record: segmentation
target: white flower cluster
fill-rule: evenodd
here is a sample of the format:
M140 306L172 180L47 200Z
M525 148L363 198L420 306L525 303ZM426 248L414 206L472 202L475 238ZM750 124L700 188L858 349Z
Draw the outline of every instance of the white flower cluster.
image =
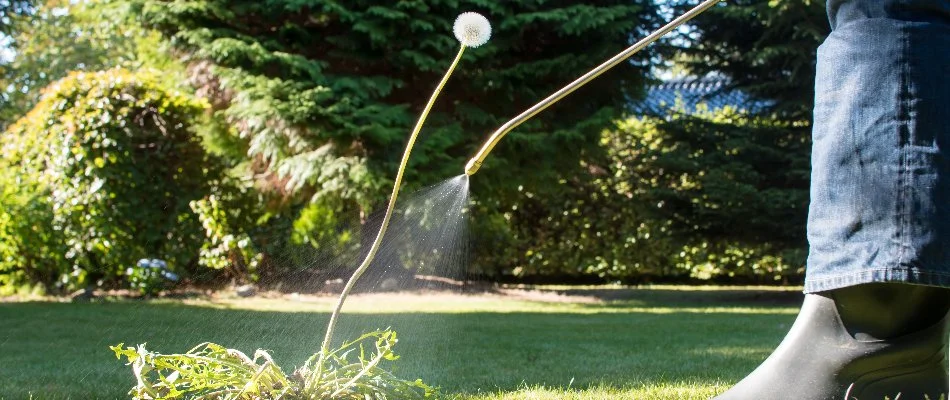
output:
M484 44L488 41L491 35L491 26L488 20L480 14L473 12L466 12L459 15L454 24L453 31L456 38L460 41L463 46L475 48Z

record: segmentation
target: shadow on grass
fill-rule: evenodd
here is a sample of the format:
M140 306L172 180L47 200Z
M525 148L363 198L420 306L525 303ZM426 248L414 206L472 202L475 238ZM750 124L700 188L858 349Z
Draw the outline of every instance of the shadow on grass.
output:
M669 314L623 313L516 312L344 314L337 338L353 338L367 330L390 327L398 332L400 341L395 350L403 357L394 365L397 376L421 379L450 393L491 392L535 385L582 388L593 385L622 387L681 382L708 384L739 379L772 351L794 318L786 309L762 306L759 313L730 312L721 308L709 313L676 312L676 306L694 306L696 298L678 303L669 294L654 291L642 299L624 299L675 308ZM148 302L118 302L99 304L24 303L0 305L0 398L27 398L31 393L37 398L122 398L133 383L130 369L116 360L107 346L123 342L129 345L147 342L150 350L168 353L183 352L206 340L251 353L258 348L269 349L286 373L291 371L318 349L329 314L320 312L275 312L215 309L177 304L159 304ZM729 300L714 303L718 308L728 304ZM614 307L612 303L584 307Z
M754 290L738 288L734 289L699 290L651 289L640 288L636 289L620 288L584 288L580 289L556 289L539 291L557 294L568 298L575 297L594 299L602 302L664 307L675 306L743 306L747 307L800 306L804 298L804 294L797 290Z

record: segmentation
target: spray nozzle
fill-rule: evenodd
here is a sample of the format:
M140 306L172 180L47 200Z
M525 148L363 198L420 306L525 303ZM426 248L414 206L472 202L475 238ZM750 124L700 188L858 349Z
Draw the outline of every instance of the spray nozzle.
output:
M481 165L481 161L478 160L474 158L469 160L465 167L465 174L468 176L474 175L476 171L477 172Z

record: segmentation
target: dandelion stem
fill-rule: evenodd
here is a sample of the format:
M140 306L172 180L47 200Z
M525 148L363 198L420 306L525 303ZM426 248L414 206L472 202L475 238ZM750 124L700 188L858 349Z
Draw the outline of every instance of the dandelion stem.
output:
M410 136L399 167L388 205L382 224L370 249L363 261L350 278L343 289L329 321L324 339L321 346L321 355L317 365L318 371L323 369L324 356L328 353L333 333L339 314L346 299L356 282L368 268L378 251L391 218L401 185L404 173L411 151L425 121L438 96L461 59L466 47L463 45L428 101ZM314 377L319 377L322 372L318 372Z

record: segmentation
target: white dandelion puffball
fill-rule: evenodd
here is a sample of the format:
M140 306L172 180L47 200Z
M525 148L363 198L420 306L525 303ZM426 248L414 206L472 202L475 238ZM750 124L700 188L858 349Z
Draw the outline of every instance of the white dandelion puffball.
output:
M455 36L461 43L464 46L475 48L484 44L488 41L491 35L491 26L488 20L480 14L473 12L466 12L459 15L454 24L453 31Z

